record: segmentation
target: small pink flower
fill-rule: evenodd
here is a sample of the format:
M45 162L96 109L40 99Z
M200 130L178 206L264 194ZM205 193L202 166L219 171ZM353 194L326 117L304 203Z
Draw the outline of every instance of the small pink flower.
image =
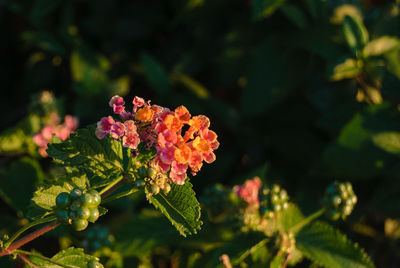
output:
M187 176L187 174L186 173L178 174L171 170L169 174L169 176L174 183L178 185L183 185Z
M122 142L124 147L128 147L132 149L136 149L140 141L138 134L136 132L133 132L129 133L124 136L123 135Z
M115 114L117 114L121 115L126 113L125 111L125 107L123 106L114 104L113 106L113 110Z
M62 126L58 128L55 131L55 135L64 141L65 140L68 138L71 132L70 129L69 129L65 127Z
M174 159L174 155L176 148L177 147L171 146L163 148L162 147L160 154L159 153L160 159L160 160L166 164L171 164Z
M46 146L48 142L47 140L43 138L42 134L38 133L33 136L33 140L36 145L40 147Z
M66 115L64 119L64 124L68 129L73 130L77 129L78 127L79 122L78 118L70 115Z
M163 172L166 173L168 172L170 168L170 164L167 164L162 161L161 160L159 156L157 156L154 161L155 161L155 165L159 167L158 168Z
M138 108L142 107L145 104L145 100L144 99L137 96L135 96L132 102L134 106L133 111L134 112L136 112Z
M114 119L110 116L106 117L103 117L97 124L97 128L102 130L103 131L107 133L111 130L111 128L115 123Z
M108 132L101 130L103 129L97 128L96 127L95 134L97 138L102 139L108 134Z
M109 102L109 106L113 108L114 105L119 106L123 106L125 103L124 99L118 95L114 95L116 96L113 96Z
M166 147L168 143L169 145L170 143L175 144L177 141L177 136L175 132L167 129L166 129L158 135L158 142L161 147Z
M192 151L191 157L189 161L189 166L193 175L197 173L201 168L203 164L202 163L203 160L202 153L194 150L195 151Z
M258 193L262 183L259 177L255 177L251 180L246 180L243 186L234 186L233 191L242 199L246 202L251 205L257 205L259 204Z
M126 130L127 133L134 132L136 133L137 129L135 122L132 120L128 120L124 122L124 123Z
M177 174L181 174L185 173L185 175L188 167L188 164L180 164L176 161L174 161L176 160L172 161L171 167L171 171L172 171Z
M113 139L118 139L124 135L125 131L125 126L121 122L117 122L111 126L110 134Z
M44 126L46 127L42 128L41 133L42 136L45 140L50 141L52 139L52 135L54 130L53 131L53 127L49 126Z
M211 151L212 152L204 153L202 154L204 161L209 164L215 161L216 159L216 158L215 154Z

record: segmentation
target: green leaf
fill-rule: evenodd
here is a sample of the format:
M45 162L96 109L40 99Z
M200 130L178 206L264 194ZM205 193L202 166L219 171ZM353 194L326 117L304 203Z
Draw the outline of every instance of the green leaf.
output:
M380 148L386 151L387 152L395 154L400 154L400 132L382 132L372 136L373 143Z
M281 9L283 13L289 20L293 22L293 24L297 26L299 29L303 29L307 28L308 24L307 18L306 17L302 10L298 7L294 5L288 4L284 4Z
M280 219L282 227L285 232L289 231L291 227L295 226L297 223L301 222L304 218L304 216L296 205L292 203L289 203L289 207L281 212L281 216Z
M88 267L88 262L93 261L98 261L98 258L90 255L85 254L83 248L77 248L71 247L61 251L52 257L51 260L58 263L73 268L77 268ZM45 260L41 259L37 257L31 257L32 261L37 265L44 268L59 268L60 266Z
M349 47L350 47L354 54L358 51L361 51L367 43L369 38L367 30L361 20L358 19L352 16L346 16L343 23L343 33Z
M348 267L374 267L374 265L364 250L360 248L352 242L343 234L328 224L318 221L317 221L303 228L296 236L296 247L307 257L323 267L335 268Z
M196 234L201 228L202 222L200 219L201 212L200 205L196 198L195 193L192 189L192 185L187 177L184 185L180 185L172 184L171 192L167 195L160 193L149 198L149 202L162 212L166 216L179 232L181 235L185 236L188 234Z
M345 79L353 78L359 74L361 73L361 69L359 65L358 64L357 60L350 58L348 58L343 62L337 65L333 68L331 77L329 78L333 81L337 81Z
M163 95L167 94L170 90L170 85L167 74L166 73L162 66L153 58L149 55L145 53L142 53L140 57L144 70L144 74L145 76L147 81L151 86L159 95Z
M27 157L23 157L17 161L13 162L11 166L0 173L0 195L5 202L16 210L21 212L25 212L30 202L31 196L35 185L42 182L44 178L44 175L39 163L35 160Z
M32 211L36 209L35 214L46 213L47 211L51 211L55 208L56 204L55 200L58 194L62 192L70 192L74 188L78 187L81 188L85 188L87 180L85 174L80 176L76 176L59 179L55 184L47 187L45 186L41 186L35 191L32 199L33 203ZM31 212L30 216L33 217Z
M381 37L373 40L366 45L364 49L364 55L368 57L371 56L376 56L381 55L399 47L400 43L398 39L394 37L387 36L383 36Z
M66 167L81 173L86 173L91 183L91 187L98 187L106 184L117 176L120 176L123 169L123 152L121 142L114 140L107 135L104 139L101 140L96 137L95 133L96 125L91 125L86 128L80 129L66 140L62 142L49 144L48 153L53 159L56 164Z
M253 0L252 3L252 14L253 20L258 20L264 18L265 18L271 15L284 4L285 0Z

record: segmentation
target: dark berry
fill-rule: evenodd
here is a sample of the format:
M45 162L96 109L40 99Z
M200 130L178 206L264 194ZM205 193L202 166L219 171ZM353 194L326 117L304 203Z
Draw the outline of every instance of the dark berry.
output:
M70 193L70 198L75 199L79 198L83 193L83 192L80 188L77 188L73 189Z
M143 179L144 178L147 176L147 169L143 166L142 166L138 168L137 173L138 171L138 176Z
M81 201L80 200L76 200L74 201L73 201L70 207L71 212L72 211L76 211L82 207Z
M68 224L69 222L69 215L68 211L65 210L61 210L57 212L57 218L60 223Z
M70 197L69 199L69 194L65 192L63 192L59 194L56 198L56 206L59 208L65 208L69 205Z

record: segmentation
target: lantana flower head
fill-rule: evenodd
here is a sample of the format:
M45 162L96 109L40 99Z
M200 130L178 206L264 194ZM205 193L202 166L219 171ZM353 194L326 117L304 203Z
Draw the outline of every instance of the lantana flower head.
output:
M204 162L211 163L216 159L214 152L218 147L217 134L213 131L209 129L210 125L210 121L206 116L202 115L192 117L187 108L183 106L179 106L173 111L165 107L152 104L148 101L136 96L132 101L133 107L132 112L126 112L125 106L125 102L121 96L113 96L108 104L113 108L114 113L120 115L121 121L115 120L110 116L102 118L97 124L96 135L99 139L103 139L108 133L114 139L122 141L123 146L136 150L140 143L144 143L148 148L154 147L157 153L154 159L150 160L152 166L158 170L169 175L169 179L176 184L184 184L189 169L193 176L199 172Z
M241 186L237 185L233 187L233 192L246 202L251 206L258 207L259 205L259 200L258 196L259 190L262 184L260 178L256 176L252 179L246 180L244 184Z
M43 157L47 157L48 155L46 151L48 147L47 144L51 142L53 133L62 140L66 140L70 135L72 133L78 128L79 120L75 117L67 114L64 118L64 123L59 125L60 119L58 114L51 114L49 122L48 120L46 125L42 128L41 131L33 136L33 141L38 147L39 154Z

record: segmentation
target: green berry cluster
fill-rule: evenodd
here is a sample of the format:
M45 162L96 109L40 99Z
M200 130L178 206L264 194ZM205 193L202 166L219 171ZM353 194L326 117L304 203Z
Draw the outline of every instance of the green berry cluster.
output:
M355 205L357 201L357 198L352 188L351 183L347 182L343 183L335 182L329 186L326 190L325 195L323 199L323 204L326 209L326 213L329 218L333 220L337 220L340 218L344 219L351 214Z
M137 178L135 182L136 186L140 188L145 188L147 192L151 195L156 195L160 193L161 190L166 196L170 191L172 186L168 183L168 179L166 174L157 171L155 168L151 167L146 168L145 166L142 166L138 168L136 172Z
M291 233L285 233L281 234L280 239L278 239L280 246L280 251L285 252L283 253L289 254L292 252L296 249L295 245L296 243L295 239L294 234L290 232Z
M93 252L99 250L100 248L112 246L111 245L114 240L114 237L110 234L108 228L104 226L102 226L96 225L96 226L89 228L88 229L85 233L85 237L82 241L82 246L89 252Z
M260 189L259 194L260 207L259 209L261 217L269 218L273 218L275 215L275 213L288 208L288 201L289 197L285 189L281 189L279 185L274 184L270 187L266 186Z
M60 223L67 224L71 224L73 228L77 231L85 230L88 225L88 222L94 223L98 219L99 215L98 207L101 202L101 197L99 193L95 190L91 190L86 192L80 188L74 188L70 193L64 192L60 193L56 198L57 218Z

